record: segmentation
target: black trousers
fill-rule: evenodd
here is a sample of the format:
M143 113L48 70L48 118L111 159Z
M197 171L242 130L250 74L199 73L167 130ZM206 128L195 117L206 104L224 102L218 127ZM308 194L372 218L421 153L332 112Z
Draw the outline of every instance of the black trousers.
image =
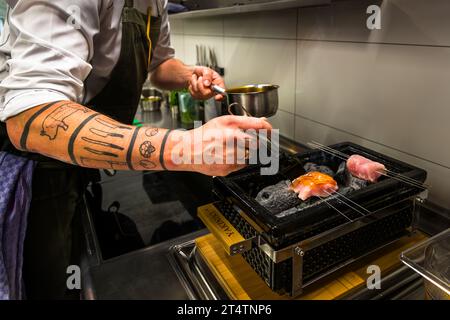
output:
M81 245L81 215L85 207L83 196L88 181L85 169L77 167L51 168L39 164L34 173L33 180L32 199L29 214L24 250L24 267L23 272L26 295L27 299L79 299L79 292L75 290L68 290L66 283L68 275L66 272L69 265L79 265Z

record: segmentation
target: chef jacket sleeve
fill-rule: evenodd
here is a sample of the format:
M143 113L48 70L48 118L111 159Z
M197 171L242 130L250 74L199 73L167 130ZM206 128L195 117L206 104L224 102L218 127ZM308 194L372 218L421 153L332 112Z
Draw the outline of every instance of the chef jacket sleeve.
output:
M82 101L84 92L83 83L93 67L87 62L92 56L94 35L99 29L99 8L102 1L69 0L65 1L42 1L20 0L9 10L4 32L5 38L0 44L0 120L4 121L8 118L40 104L61 100Z
M169 59L174 58L175 54L175 49L171 46L170 37L170 26L167 7L168 1L166 0L157 0L162 5L162 9L160 13L162 19L160 32L159 39L154 50L152 61L150 65L150 72L154 71L160 64Z

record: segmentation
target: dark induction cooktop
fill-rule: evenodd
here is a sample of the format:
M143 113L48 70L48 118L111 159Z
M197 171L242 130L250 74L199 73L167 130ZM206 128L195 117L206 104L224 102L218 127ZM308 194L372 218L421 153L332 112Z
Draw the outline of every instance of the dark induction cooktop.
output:
M196 218L196 207L212 202L212 181L211 177L193 173L177 172L118 172L113 177L102 173L101 181L89 186L86 196L90 212L93 221L101 251L101 258L104 260L159 243L204 228L203 224Z

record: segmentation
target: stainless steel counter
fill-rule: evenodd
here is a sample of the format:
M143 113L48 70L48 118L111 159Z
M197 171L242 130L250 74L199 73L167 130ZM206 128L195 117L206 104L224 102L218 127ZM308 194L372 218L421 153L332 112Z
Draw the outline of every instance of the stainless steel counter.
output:
M133 252L108 260L96 266L89 267L84 273L83 282L83 291L85 299L135 299L176 300L181 299L185 300L191 298L173 270L167 258L168 249L177 244L189 241L207 233L207 230L203 230L150 247Z

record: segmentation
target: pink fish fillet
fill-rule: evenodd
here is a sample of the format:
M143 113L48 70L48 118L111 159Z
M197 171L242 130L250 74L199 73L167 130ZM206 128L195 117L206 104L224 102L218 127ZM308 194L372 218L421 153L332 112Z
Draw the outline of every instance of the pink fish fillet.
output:
M359 155L353 155L348 158L346 165L349 171L352 175L358 178L372 182L376 182L378 179L386 170L385 166L383 164L371 160Z

